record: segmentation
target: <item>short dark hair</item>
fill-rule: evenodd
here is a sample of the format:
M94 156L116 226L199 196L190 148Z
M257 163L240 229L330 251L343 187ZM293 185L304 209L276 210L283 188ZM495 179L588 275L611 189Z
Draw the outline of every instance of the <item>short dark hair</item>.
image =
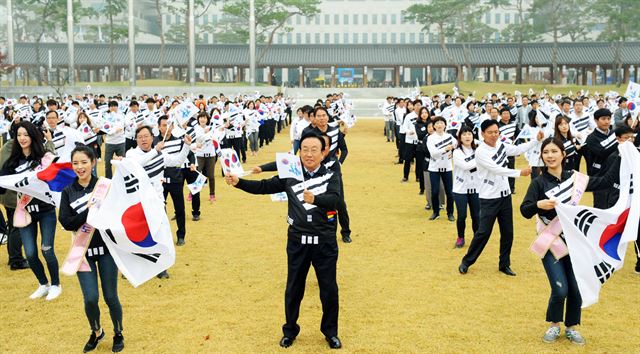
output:
M117 101L112 100L112 102L111 100L108 104L108 107L117 107L119 106Z
M157 125L159 126L163 120L167 120L169 119L167 115L163 115L159 117L157 121Z
M144 125L136 129L135 133L135 137L143 130L147 129L152 137L153 135L153 131L151 127L147 125Z
M138 102L134 100L135 101L131 101L129 107L135 106L139 106L139 103Z
M633 133L635 132L630 128L630 127L625 124L620 124L614 129L614 133L616 137L620 137L626 134Z
M463 133L471 133L473 137L474 133L474 132L472 128L468 126L464 126L459 129L457 136L458 146L461 150L462 149L462 145L461 138ZM474 151L476 148L475 139L472 139L471 146Z
M494 125L498 126L498 122L496 120L492 119L487 119L481 123L481 131L484 132L490 127Z
M307 132L301 136L300 143L301 146L302 144L302 142L307 139L311 138L312 139L314 138L319 140L321 144L321 149L324 150L326 145L324 138L319 134L316 132Z
M442 121L445 125L446 128L447 123L446 119L444 117L438 116L434 116L436 117L432 117L431 121L432 120L434 124L434 129L435 127L435 123L439 121Z
M96 160L96 155L92 148L86 145L76 145L76 147L72 150L71 155L71 159L73 159L73 156L77 153L82 153L86 155L92 162Z

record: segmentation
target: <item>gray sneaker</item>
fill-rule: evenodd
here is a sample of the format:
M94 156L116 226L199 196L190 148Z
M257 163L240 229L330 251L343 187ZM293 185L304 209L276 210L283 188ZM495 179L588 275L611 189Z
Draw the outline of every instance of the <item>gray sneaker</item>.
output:
M586 343L585 339L582 336L577 330L569 329L565 329L565 334L568 340L574 344L579 345L585 345Z
M551 326L545 333L543 337L543 342L548 343L552 343L556 341L559 338L560 334L560 327L555 326Z

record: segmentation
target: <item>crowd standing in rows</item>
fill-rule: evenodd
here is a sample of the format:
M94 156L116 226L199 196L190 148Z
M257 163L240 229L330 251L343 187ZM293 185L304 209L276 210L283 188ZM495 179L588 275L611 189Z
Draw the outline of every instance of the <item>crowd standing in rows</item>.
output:
M510 255L514 236L512 195L516 193L514 178L531 175L531 182L520 209L526 219L537 215L539 234L556 219L555 204L569 202L573 190L593 191L595 208L606 209L616 204L621 186L618 182L620 165L618 145L631 140L636 147L640 146L639 112L635 104L613 92L591 95L587 92L553 96L545 92L539 95L532 91L525 95L519 92L490 94L478 99L473 94L461 95L456 88L453 94L424 95L415 91L404 97L388 97L379 107L384 117L384 135L387 142L396 142L397 164L404 165L401 183L408 183L411 165L415 165L416 180L420 195L427 194L426 210L433 210L429 220L439 220L441 208L446 210L448 221L457 223L456 248L464 248L468 206L472 222L473 239L457 270L465 275L479 257L487 243L497 219L500 230L500 244L499 271L509 276L517 275L511 268ZM568 255L556 257L548 247L541 260L552 288L546 319L551 325L542 338L546 342L555 342L560 335L560 325L564 318L567 339L576 344L584 344L585 340L575 327L580 324L582 302ZM585 161L589 184L579 185L575 181L579 175L581 160ZM524 154L528 167L515 170L515 156ZM634 271L640 275L640 251L636 242L637 259ZM457 210L457 222L453 208L454 202ZM564 238L560 233L559 238L564 246Z

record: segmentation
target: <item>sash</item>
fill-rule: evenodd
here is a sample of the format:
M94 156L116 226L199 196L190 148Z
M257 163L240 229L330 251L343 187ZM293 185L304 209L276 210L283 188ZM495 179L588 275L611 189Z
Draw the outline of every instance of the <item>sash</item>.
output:
M555 258L558 260L567 255L569 252L565 242L559 236L563 231L558 217L557 216L546 226L539 216L536 223L538 235L530 247L531 251L542 259L545 255L547 251L551 251ZM574 206L578 204L584 193L588 183L589 177L579 172L575 171L573 175L573 189L572 196L568 204Z
M70 276L75 275L77 271L90 273L91 269L85 257L86 252L88 248L95 230L93 226L85 223L76 232L72 232L72 243L67 256L60 270L64 274ZM94 205L98 205L103 201L106 196L110 186L111 180L104 177L100 177L87 204L88 209Z
M33 197L22 193L17 193L17 203L13 217L13 226L19 228L25 227L29 225L32 220L30 214L26 211L25 207L30 203ZM49 166L55 159L55 155L47 151L41 160L41 164L35 170L42 170Z

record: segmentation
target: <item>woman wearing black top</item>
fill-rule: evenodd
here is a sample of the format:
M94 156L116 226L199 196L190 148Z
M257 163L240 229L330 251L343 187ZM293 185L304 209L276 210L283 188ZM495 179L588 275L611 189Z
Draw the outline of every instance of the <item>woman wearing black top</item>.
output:
M579 143L572 135L569 124L570 120L567 116L560 115L556 117L555 128L555 138L563 143L564 150L566 154L564 165L564 169L570 170L574 169L575 165L575 161L577 156L577 152L580 150L581 146Z
M35 299L46 296L46 300L52 300L58 297L62 291L59 278L58 262L54 250L54 244L56 225L56 214L54 206L36 198L32 198L24 208L30 215L31 221L28 225L14 226L19 230L21 238L29 264L40 285L30 298ZM47 142L47 151L44 144L43 133L33 124L27 121L22 121L16 124L16 136L12 143L11 154L0 171L0 175L17 174L34 169L41 164L46 152L50 153L53 147L51 134L48 130L44 132ZM41 233L41 251L47 265L51 279L50 284L37 253L37 232L39 226ZM6 190L0 187L0 193L4 194Z
M520 208L522 216L529 219L537 215L541 222L547 225L558 216L555 210L556 203L569 201L574 187L574 173L580 173L562 168L566 155L563 143L552 138L546 138L541 145L541 156L545 166L541 174L532 181ZM542 260L551 288L551 292L546 315L547 322L551 322L551 326L544 335L543 341L548 343L555 342L560 335L560 323L563 319L566 327L565 335L573 343L584 346L585 340L574 327L580 324L582 300L572 268L570 256L567 255L557 260L551 251L547 251ZM586 187L587 191L607 188L614 183L619 172L612 168L604 177L590 177ZM563 234L559 234L560 238L564 242ZM564 310L566 299L566 311Z
M112 352L122 351L124 347L124 339L122 335L122 308L117 294L118 269L103 240L98 230L95 229L85 256L91 268L91 272L76 272L83 295L85 312L92 331L89 339L83 348L85 353L94 350L105 335L100 323L98 279L99 273L103 296L109 308L110 315L114 328ZM72 151L71 156L73 169L77 176L76 180L62 191L60 206L59 221L66 230L77 231L85 224L88 214L88 201L98 180L96 176L92 174L92 169L96 163L96 158L92 149L87 146L78 146Z
M423 141L428 134L427 125L430 119L429 111L427 107L422 107L418 114L418 118L415 124L415 129L418 141L416 148L416 164L415 169L417 172L420 188L419 195L424 195L425 189L424 169L425 155L426 145L423 145Z

